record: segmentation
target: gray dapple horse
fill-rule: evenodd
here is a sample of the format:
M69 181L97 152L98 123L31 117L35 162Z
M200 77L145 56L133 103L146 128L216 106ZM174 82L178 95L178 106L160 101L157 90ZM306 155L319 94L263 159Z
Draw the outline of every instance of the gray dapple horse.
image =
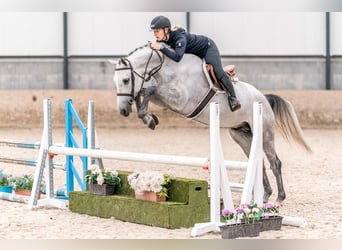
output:
M177 63L168 58L163 56L161 52L154 51L146 45L133 50L129 55L115 63L114 79L116 87L118 107L118 112L124 116L128 116L132 111L132 105L135 100L139 118L153 130L159 122L155 115L148 113L148 105L150 101L161 107L165 107L190 119L205 124L209 123L209 102L216 102L220 104L220 127L230 128L230 134L235 142L238 143L248 158L252 139L253 115L253 102L260 102L263 106L263 149L275 176L278 190L277 201L282 202L286 197L282 181L281 163L275 151L274 138L274 131L276 125L284 137L288 139L291 137L308 151L312 151L304 139L297 117L291 104L279 96L275 95L264 95L251 85L238 80L234 85L237 97L241 104L241 109L231 113L227 100L227 93L213 86L208 78L208 74L204 69L204 62L199 58L190 54L185 54L183 59ZM272 191L264 166L263 176L264 194L264 202L268 201Z

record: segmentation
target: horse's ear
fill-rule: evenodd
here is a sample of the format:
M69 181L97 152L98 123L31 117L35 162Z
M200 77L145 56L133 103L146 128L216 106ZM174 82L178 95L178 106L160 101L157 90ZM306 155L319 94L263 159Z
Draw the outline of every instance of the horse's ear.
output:
M128 64L125 59L124 61L124 58L121 58L120 62L121 60L121 64L122 63L126 66L128 66Z

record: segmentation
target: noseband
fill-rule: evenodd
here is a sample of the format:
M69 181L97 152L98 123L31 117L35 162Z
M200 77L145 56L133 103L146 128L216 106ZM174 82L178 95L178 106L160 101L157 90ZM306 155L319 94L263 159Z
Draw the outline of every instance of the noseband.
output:
M133 98L136 96L134 96L135 88L135 74L143 80L139 91L137 92L139 93L143 87L143 86L145 82L150 80L152 76L156 74L161 68L164 61L164 55L162 56L155 50L151 50L151 53L146 64L145 69L143 74L141 74L134 69L131 62L125 57L120 59L121 61L126 67L115 69L115 71L130 70L131 72L131 79L132 83L131 84L132 88L131 89L131 93L117 93L117 96L129 96ZM157 54L160 61L160 64L148 71L148 66L152 58L154 52ZM136 51L137 49L135 50L128 55L130 55Z

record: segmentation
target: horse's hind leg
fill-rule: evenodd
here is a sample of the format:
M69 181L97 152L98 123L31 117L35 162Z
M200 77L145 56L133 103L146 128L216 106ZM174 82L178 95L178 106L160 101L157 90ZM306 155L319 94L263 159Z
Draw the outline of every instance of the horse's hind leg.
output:
M240 146L248 158L250 154L250 150L253 136L252 133L250 126L246 123L245 124L239 127L230 129L230 134L233 140ZM272 193L272 189L269 182L268 175L267 177L265 166L263 162L263 178L264 194L263 201L266 203L271 195Z
M263 145L265 154L270 164L270 167L275 177L278 190L278 195L277 200L278 202L282 202L286 197L286 196L283 184L281 168L281 162L278 157L275 151L274 138L274 133L269 130L266 133L264 130L264 140Z

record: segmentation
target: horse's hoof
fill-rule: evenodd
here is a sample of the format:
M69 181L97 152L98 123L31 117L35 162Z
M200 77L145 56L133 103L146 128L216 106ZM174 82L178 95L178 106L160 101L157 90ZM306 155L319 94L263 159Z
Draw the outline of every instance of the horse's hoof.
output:
M269 198L271 194L264 193L263 200L264 203L267 203L269 200Z
M154 130L156 126L156 125L153 119L152 120L151 119L147 125L150 129Z
M159 123L159 121L158 117L153 114L151 114L153 119L155 123L155 125L158 125Z
M155 128L155 125L154 124L150 124L148 127L152 130L156 129Z
M154 130L156 126L156 123L154 118L153 115L149 114L147 115L145 115L142 120L143 120L144 124L146 124L150 129Z
M276 202L281 203L285 200L286 196L284 195L280 195L282 196L278 196L276 200Z

